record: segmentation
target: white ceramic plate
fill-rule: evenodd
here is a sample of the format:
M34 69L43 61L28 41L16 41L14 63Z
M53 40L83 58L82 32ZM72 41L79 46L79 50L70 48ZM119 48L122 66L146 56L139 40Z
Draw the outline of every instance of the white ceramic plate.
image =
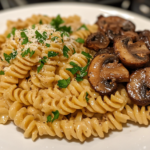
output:
M65 139L51 138L47 137L41 138L34 142L30 139L24 139L22 131L11 123L7 125L0 125L0 150L53 150L51 149L58 150L80 150L84 149L89 150L93 149L96 150L98 149L103 150L141 150L150 149L150 127L147 127L130 124L127 124L121 132L115 131L109 133L104 139L94 138L89 139L83 143L74 140L69 142ZM102 14L106 16L111 15L117 15L128 19L132 21L136 24L137 29L150 29L150 21L144 17L134 14L130 12L124 11L116 8L99 5L95 5L79 3L48 3L44 4L32 5L30 6L16 9L0 12L0 33L3 33L6 28L6 21L12 19L10 20L15 20L19 18L24 19L34 14L46 14L50 16L58 15L56 14L61 14L61 16L67 16L76 14L81 16L82 20L86 23L94 23L98 15Z

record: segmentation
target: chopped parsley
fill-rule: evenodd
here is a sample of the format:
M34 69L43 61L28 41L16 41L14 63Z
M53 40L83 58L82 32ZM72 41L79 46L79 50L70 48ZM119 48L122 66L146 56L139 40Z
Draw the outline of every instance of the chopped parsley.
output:
M41 34L36 30L35 32L36 36L36 40L37 38L39 43L43 43L44 41L44 39L45 41L47 37L46 33L47 34L44 30L43 35Z
M69 58L68 54L68 50L69 52L70 50L65 44L63 48L63 53L64 57Z
M73 68L66 68L66 70L70 71L73 75L77 73L79 70L80 72L80 68L82 68L75 63L71 61L70 64L71 66L72 64Z
M88 95L89 95L86 91L86 95L85 98L88 103L89 100Z
M49 51L48 53L48 57L54 57L58 55L60 53L57 53L53 51Z
M57 36L53 36L55 37L51 38L51 41L54 41L59 38Z
M33 24L32 27L32 29L35 29L35 24Z
M0 75L4 75L4 71L0 71Z
M70 35L66 32L62 32L61 35L62 39L63 37L64 36L70 37L68 36Z
M26 32L21 32L21 36L23 39L22 45L23 45L28 43L28 38L26 34L24 33Z
M80 25L82 26L78 28L77 31L83 29L88 30L87 26L84 24L82 25Z
M39 24L43 24L42 19L41 21L40 19Z
M37 67L37 71L39 74L40 71L43 67L46 62L47 58L45 55L42 60L41 58L40 62L39 60L40 66Z
M59 118L59 111L57 110L53 112L52 112L54 116L52 120L52 116L50 114L47 118L47 122L52 122L57 119Z
M35 52L35 51L32 50L31 52L29 47L28 49L21 53L21 56L24 57L29 54L31 54L28 56L32 57Z
M69 33L73 32L71 30L71 26L67 27L68 26L60 26L63 22L64 24L64 21L59 14L58 16L57 14L57 17L53 19L52 20L50 24L58 31L65 31Z
M82 54L88 59L92 58L92 56L90 54L83 51L80 53Z
M58 88L65 88L70 84L71 78L69 76L69 78L65 80L66 79L58 80L58 84L56 84L60 87Z
M76 52L74 47L73 50L73 54L77 53Z
M46 47L50 47L50 44L46 43Z
M17 51L14 50L13 52L8 55L9 54L4 53L4 57L7 62L10 63L10 60L15 58L17 55Z
M84 39L80 38L76 39L75 41L82 44L83 42L84 44Z
M11 36L12 33L13 37L15 34L16 29L17 28L13 27L11 33L8 34L7 37L8 38L12 37Z

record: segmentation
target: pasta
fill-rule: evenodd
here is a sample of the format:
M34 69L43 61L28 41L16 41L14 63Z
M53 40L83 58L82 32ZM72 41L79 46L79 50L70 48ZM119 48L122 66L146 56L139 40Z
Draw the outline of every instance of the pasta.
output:
M110 130L122 130L124 124L130 121L148 126L148 120L150 120L150 107L140 107L132 103L124 86L120 83L116 92L110 95L102 95L95 91L89 80L88 73L88 68L93 57L95 56L96 52L85 47L84 42L90 34L98 31L98 27L96 24L92 25L87 25L82 23L80 17L76 15L67 17L62 17L59 15L56 17L51 17L43 15L33 15L24 21L20 19L16 21L7 21L7 30L0 37L0 124L5 124L10 120L14 121L15 125L23 130L25 139L31 137L34 142L38 137L43 135L56 136L60 138L66 137L68 140L77 139L82 142L91 136L103 138Z

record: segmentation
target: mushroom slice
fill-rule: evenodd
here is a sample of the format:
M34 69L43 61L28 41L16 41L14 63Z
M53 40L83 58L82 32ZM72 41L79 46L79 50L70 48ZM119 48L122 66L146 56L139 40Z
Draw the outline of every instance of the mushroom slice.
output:
M150 52L143 41L139 41L135 43L133 43L132 38L125 36L121 36L117 38L116 37L114 44L115 53L118 54L119 58L124 65L130 68L136 68L143 67L149 60L149 54Z
M139 34L139 38L144 41L149 50L150 50L150 31L149 30L146 30L138 32Z
M109 44L109 42L110 42L108 37L106 36L104 32L101 31L101 32L94 33L88 36L87 40L85 42L84 46L90 49L97 51L100 49L106 48Z
M100 31L108 32L107 31L107 30L111 30L115 33L113 34L119 34L120 32L120 30L127 31L135 31L135 25L130 21L129 21L117 16L111 16L107 17L102 16L98 17L97 25L98 25Z
M100 93L101 95L110 94L114 92L116 90L117 86L117 82L128 82L129 80L129 73L128 71L122 64L118 63L118 60L116 56L112 54L99 54L93 59L89 67L88 72L88 79L91 84L95 90L96 91Z
M141 69L136 71L132 74L130 78L130 82L127 85L127 90L130 97L132 101L138 105L142 106L149 105L150 103L150 67L146 67L148 68Z
M114 48L112 47L107 47L107 48L99 50L99 52L98 52L93 56L95 57L100 54L107 54L105 53L110 54L116 54L114 52Z

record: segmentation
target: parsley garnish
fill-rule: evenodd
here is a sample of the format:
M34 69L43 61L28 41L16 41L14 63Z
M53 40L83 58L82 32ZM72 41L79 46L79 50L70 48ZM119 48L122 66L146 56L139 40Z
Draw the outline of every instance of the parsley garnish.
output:
M64 57L69 58L68 54L68 50L69 52L70 50L65 44L63 48L63 53Z
M80 53L82 54L88 59L92 58L92 56L90 54L83 51Z
M57 110L53 112L52 112L54 116L52 120L52 116L49 115L47 118L47 122L52 122L57 119L59 118L59 111Z
M0 71L0 75L4 75L4 71Z
M50 47L50 44L46 43L46 47Z
M42 68L46 62L47 57L45 56L44 55L43 59L40 60L39 63L40 61L40 66L37 67L37 72L39 73Z
M57 14L57 17L53 19L52 20L50 24L55 28L58 29L58 28L60 25L60 24L64 23L64 19L63 21L62 19L59 14L58 16Z
M21 37L24 38L22 44L23 46L23 44L27 44L28 42L28 38L26 34L24 33L26 32L21 32Z
M53 36L55 37L51 38L51 41L54 41L59 38L57 36Z
M69 85L71 80L70 77L69 78L65 80L66 79L58 80L58 84L56 84L60 87L58 88L65 88Z
M85 98L88 103L89 100L87 91L86 94Z
M87 26L84 24L82 25L80 25L82 26L78 28L77 31L83 29L88 30Z
M11 33L8 34L7 37L8 38L12 37L11 36L12 33L14 37L16 29L17 28L13 27Z
M66 32L62 32L61 35L61 37L65 36L69 37L69 34Z
M58 55L60 53L57 53L53 51L49 51L48 53L48 57L54 57Z
M64 24L64 20L59 16L61 15L57 15L57 17L53 19L52 20L50 24L58 31L65 31L71 33L72 31L71 30L71 26L67 27L68 26L60 26L63 22Z
M33 24L32 27L32 29L35 29L35 24Z
M73 54L77 53L76 52L74 47L73 50L74 51Z
M8 55L9 54L4 53L4 57L7 62L10 63L10 60L15 58L17 55L17 51L14 50L13 52Z
M77 73L80 69L82 67L79 66L75 63L71 61L70 64L71 66L72 64L73 68L66 68L66 70L70 71L73 75Z
M40 34L37 30L35 31L36 37L37 38L39 43L43 43L44 39L45 41L47 37L46 33L47 34L44 30L43 34L44 35Z
M76 39L75 41L82 44L83 42L84 44L84 39L80 38Z
M31 54L28 56L32 57L35 52L35 51L32 50L31 52L29 47L28 49L21 53L21 56L24 57L29 54Z
M39 24L43 24L42 19L41 21L40 19Z
M10 38L11 36L10 32L7 36L7 38Z

